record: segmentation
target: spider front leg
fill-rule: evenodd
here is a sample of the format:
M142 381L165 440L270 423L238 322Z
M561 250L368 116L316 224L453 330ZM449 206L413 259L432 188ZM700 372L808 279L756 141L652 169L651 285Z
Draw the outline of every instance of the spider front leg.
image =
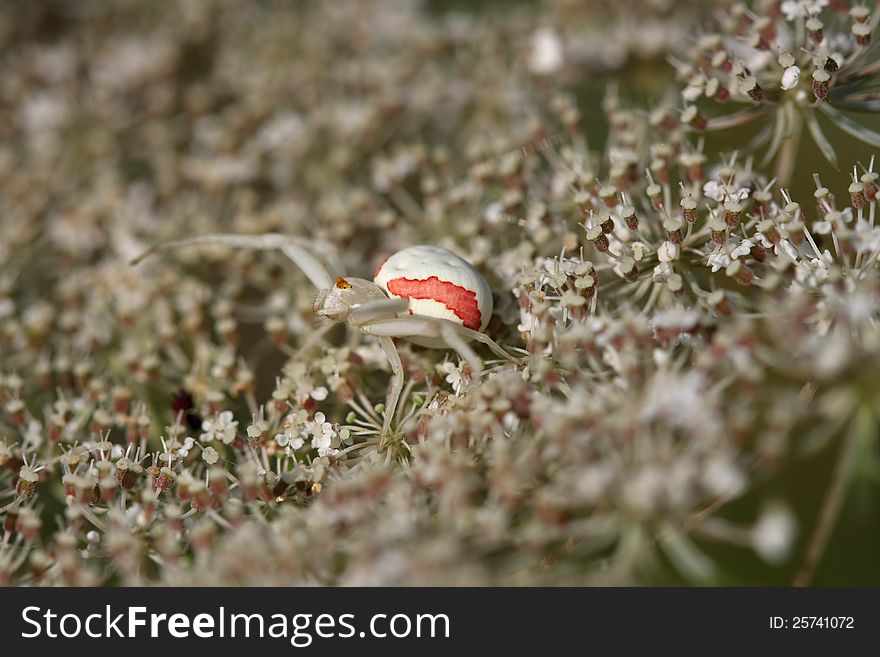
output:
M381 440L385 438L389 433L403 387L403 366L398 352L391 337L379 336L379 342L389 362L393 375L386 401ZM349 315L347 320L348 324L363 331L364 326L383 318L392 318L407 309L409 304L408 300L400 298L392 298L373 301L364 304L354 309Z
M138 264L146 258L156 253L181 247L207 245L220 245L261 250L278 250L282 252L299 267L317 289L322 290L332 286L333 280L325 265L311 253L307 246L314 248L316 245L307 240L276 233L267 233L259 235L213 234L192 237L156 244L131 261L132 266ZM332 254L333 250L326 243L320 243L321 251ZM331 257L334 266L338 266L333 257Z
M384 418L382 432L380 440L380 445L384 444L385 438L389 435L391 428L391 424L395 415L397 405L399 401L403 386L403 366L397 349L393 341L390 337L380 337L379 342L385 353L391 367L393 375L388 393L386 399Z

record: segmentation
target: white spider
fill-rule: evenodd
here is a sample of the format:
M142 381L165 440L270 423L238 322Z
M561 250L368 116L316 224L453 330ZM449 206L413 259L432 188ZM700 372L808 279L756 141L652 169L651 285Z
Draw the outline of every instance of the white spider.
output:
M363 333L377 338L388 359L393 375L386 402L382 436L388 435L403 386L403 366L392 338L406 338L423 346L453 349L469 362L476 376L482 371L482 362L467 342L474 340L484 344L497 355L516 364L520 362L482 332L491 317L493 305L491 291L483 276L468 262L447 249L434 246L413 246L393 254L377 268L373 281L360 278L339 276L335 281L321 261L306 248L307 241L280 234L269 233L261 235L212 234L165 242L152 247L130 262L135 265L154 253L180 247L212 244L266 250L280 250L299 267L319 291L314 304L314 314L339 323L345 323Z

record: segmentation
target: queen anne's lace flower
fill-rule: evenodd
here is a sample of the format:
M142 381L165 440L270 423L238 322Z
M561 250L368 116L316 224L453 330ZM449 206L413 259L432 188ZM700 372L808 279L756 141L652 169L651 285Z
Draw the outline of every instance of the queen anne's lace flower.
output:
M231 411L222 411L213 418L204 420L201 427L203 432L199 439L206 442L216 440L226 444L230 444L235 440L238 424Z
M328 422L324 414L320 412L315 414L314 418L308 425L308 430L311 435L311 448L317 450L319 456L331 456L337 454L339 450L334 447L334 444L338 445L339 437L337 432L332 423Z
M828 0L786 0L780 4L780 9L788 22L792 22L800 18L807 18L819 14L824 8L828 6Z
M547 28L540 28L532 35L531 53L529 59L529 68L533 73L545 75L554 73L562 66L564 53L560 37L554 30Z
M15 56L1 58L3 139L0 149L0 412L0 524L11 540L0 541L0 581L30 585L153 584L557 584L573 577L589 584L749 581L747 549L773 565L791 556L795 522L829 517L827 508L792 513L772 502L746 519L760 492L786 493L806 450L831 454L817 483L846 495L871 467L839 468L836 454L870 456L876 392L871 373L880 367L879 176L866 158L844 176L802 154L810 138L831 161L847 154L834 127L873 146L880 142L858 117L875 106L874 6L841 3L719 0L717 11L701 12L698 0L604 3L599 21L591 3L550 0L503 12L428 11L430 4L384 0L308 4L294 16L261 3L187 3L184 18L148 0L129 0L107 11L101 3L73 3L48 47L40 9L10 10ZM393 374L382 341L314 318L314 289L282 253L194 245L130 268L127 258L183 234L287 232L332 270L368 277L388 254L417 242L461 252L492 284L493 307L484 332L515 357L509 360L476 338L457 350L428 349L395 338L405 377L396 414L381 406ZM679 95L647 108L643 75L628 76L620 97L614 68L650 53L674 63ZM601 103L584 100L599 70L610 83ZM760 575L781 581L800 567L792 561ZM817 167L815 194L802 192L804 167ZM147 40L89 28L109 21ZM699 22L718 31L690 38Z
M786 68L783 73L781 80L781 88L784 90L790 90L797 86L800 78L801 70L799 66L793 65Z

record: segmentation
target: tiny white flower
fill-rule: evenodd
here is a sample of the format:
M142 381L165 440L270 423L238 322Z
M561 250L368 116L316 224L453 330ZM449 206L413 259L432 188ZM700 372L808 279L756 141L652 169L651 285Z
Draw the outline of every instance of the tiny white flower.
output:
M202 433L199 438L204 441L218 440L228 445L234 441L238 424L231 411L223 411L217 415L214 419L207 419L202 422Z
M741 257L747 256L751 251L754 245L751 240L747 239L743 239L741 243L735 247L730 253L731 259L738 259Z
M783 507L776 505L772 505L763 512L751 532L751 543L758 555L766 561L772 563L780 563L787 557L792 544L796 528L794 519L789 511Z
M484 211L484 217L488 223L496 224L502 222L505 215L503 205L497 201L489 204Z
M527 333L531 331L535 324L535 318L533 314L521 309L520 314L520 322L517 326L517 331L523 333Z
M781 80L781 88L784 90L789 90L798 85L801 71L798 66L794 65L789 67L784 70Z
M806 18L820 13L828 4L828 0L786 0L780 5L780 9L787 21L792 22L800 18Z
M730 256L722 251L716 253L710 254L707 259L707 264L710 266L713 273L726 268L731 262Z
M208 446L202 450L202 459L211 466L219 460L219 454L215 448Z
M275 435L274 439L277 444L282 447L287 447L294 451L299 449L304 445L304 440L297 430L297 429L292 426L287 428L284 432Z
M649 249L641 242L634 242L631 247L633 255L633 259L638 262L643 260Z
M195 443L194 438L187 436L184 440L182 445L177 451L177 455L181 458L185 458L193 447Z
M311 447L318 451L319 456L332 456L339 452L333 446L334 440L338 441L338 436L332 424L326 421L326 417L323 413L319 412L315 414L313 423L311 423L310 432L312 436Z
M553 30L549 28L540 28L532 35L531 46L531 51L529 59L529 68L531 72L540 75L545 75L554 73L560 69L563 63L564 56L563 45L559 35Z
M830 221L824 220L813 223L813 232L819 235L826 235L830 233L832 229L832 225Z
M749 188L742 187L737 189L731 185L724 184L711 180L704 184L703 189L704 195L720 203L727 201L739 202L748 199L750 192Z
M665 329L675 329L685 332L691 330L698 324L700 317L699 310L692 308L685 308L681 306L674 306L667 309L657 312L652 319L651 323L654 328Z
M613 255L618 257L622 256L624 251L624 247L623 243L619 240L612 238L609 241L609 246L608 251Z
M703 86L699 85L688 85L682 92L682 96L685 101L689 103L692 103L699 99L703 94L704 90Z
M745 480L741 471L732 461L719 455L712 458L706 463L702 478L703 485L714 495L721 497L735 497L742 491L745 485Z
M703 190L704 195L718 202L720 202L724 200L723 186L713 180L704 183Z
M751 192L749 188L742 187L734 191L732 190L728 195L730 199L737 202L746 200L750 197Z
M785 239L779 241L774 249L774 253L778 256L783 254L796 261L798 254L797 250L789 240L783 240Z
M462 395L465 390L466 390L468 382L459 368L453 368L445 378L446 382L450 383L456 395Z
M664 241L658 249L658 258L661 263L668 263L677 260L679 257L679 246L669 241Z
M663 283L674 273L671 265L667 262L660 262L652 271L652 280L656 283Z

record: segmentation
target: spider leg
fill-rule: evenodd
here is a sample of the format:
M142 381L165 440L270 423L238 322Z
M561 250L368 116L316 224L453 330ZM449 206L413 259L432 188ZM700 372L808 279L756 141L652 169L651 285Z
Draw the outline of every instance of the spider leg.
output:
M382 427L381 442L389 434L393 418L394 419L397 407L403 386L403 366L398 352L393 340L389 337L380 337L379 342L385 353L391 367L393 374L385 405L383 428Z
M517 365L523 365L521 360L513 356L484 333L477 331L447 320L436 320L442 321L449 325L450 329L459 335L465 338L479 342L485 345L494 353L498 356L507 360Z
M325 265L306 248L309 241L277 233L267 233L258 235L214 234L190 237L156 244L131 261L131 265L136 265L146 258L156 253L186 246L211 245L221 245L262 250L280 250L300 268L316 288L322 290L332 287L333 280Z
M418 316L378 319L364 324L359 327L365 334L382 337L429 337L436 338L440 337L439 329L426 318Z
M400 313L406 311L409 305L409 300L404 298L389 298L380 300L368 302L354 309L349 315L347 321L352 327L360 327L365 324L384 318L393 318Z
M462 337L451 326L452 322L439 324L440 333L442 338L447 344L464 358L471 365L475 378L482 372L482 361Z
M385 336L379 336L379 342L385 353L391 367L393 375L386 400L382 436L382 441L388 435L394 418L403 386L403 366L396 347L391 337ZM353 327L363 330L365 325L384 319L388 320L394 318L397 314L406 310L409 304L408 299L398 298L389 298L366 303L354 309L347 318L347 323Z
M478 356L466 343L455 329L458 325L447 320L417 316L388 319L382 319L367 323L360 327L363 332L369 335L391 337L413 337L436 338L441 340L450 348L458 352L460 356L469 362L476 373L482 372L482 364Z
M378 337L392 368L394 375L386 403L385 422L382 435L387 435L390 423L394 416L403 385L403 371L398 352L391 339L395 337L403 338L410 337L438 338L470 364L475 375L479 375L483 368L480 358L467 343L470 338L487 345L495 353L519 365L520 361L509 354L486 335L445 319L420 316L387 317L387 314L399 312L407 305L399 306L394 304L407 300L388 299L367 304L353 311L349 318L349 322L356 326L365 334ZM354 314L362 310L362 315L355 319L363 320L357 323L351 322Z
M390 319L381 319L364 323L360 328L365 333L379 336L439 338L472 364L479 359L466 341L473 340L484 344L495 354L517 365L522 365L522 361L513 356L485 334L445 319L420 316L413 316ZM477 367L477 372L483 368Z

